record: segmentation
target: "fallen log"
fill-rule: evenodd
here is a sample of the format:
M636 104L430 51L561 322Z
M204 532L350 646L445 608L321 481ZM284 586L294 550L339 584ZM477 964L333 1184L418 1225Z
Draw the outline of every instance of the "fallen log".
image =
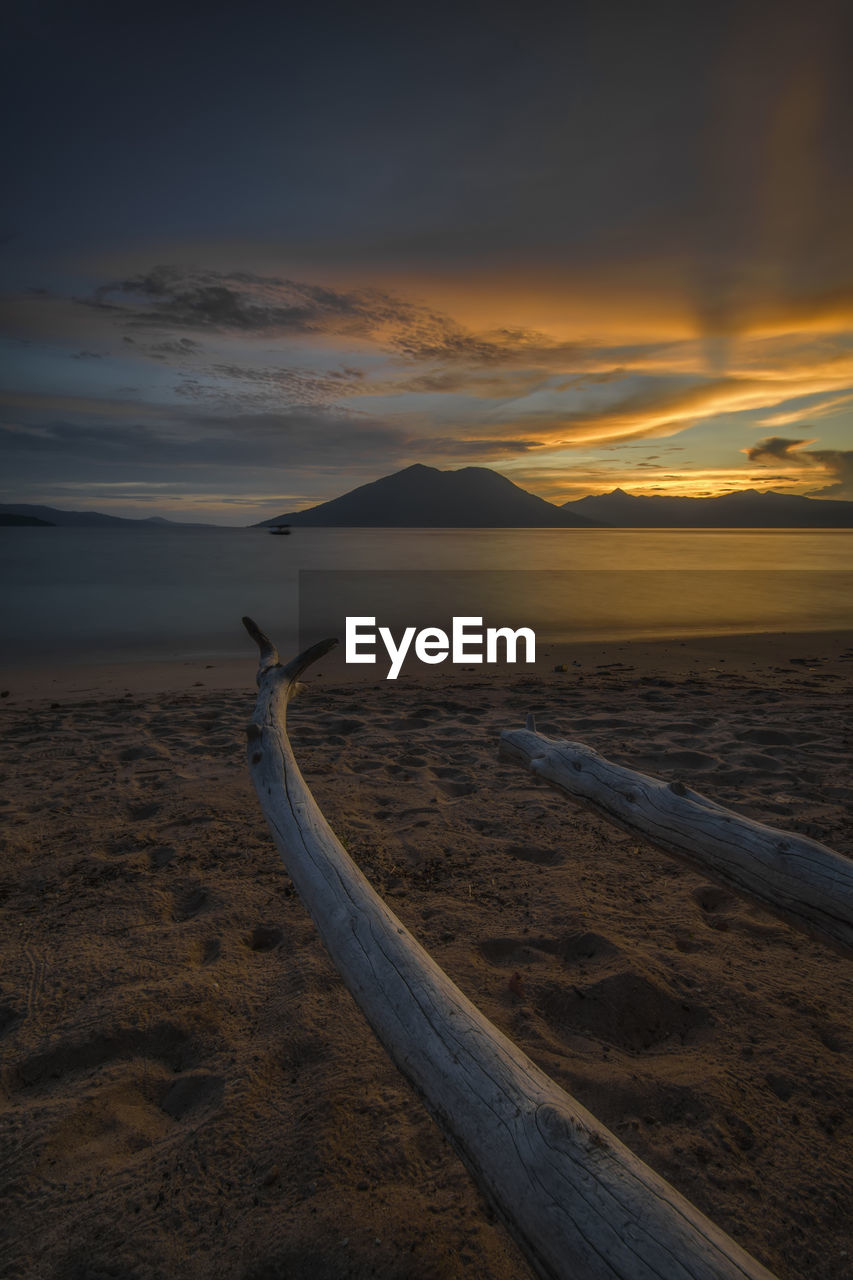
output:
M843 948L853 948L853 861L810 838L767 826L732 812L678 781L667 783L610 761L585 744L550 738L536 731L532 715L525 730L502 730L500 754L525 766L529 771L634 835L647 839L662 851L683 857L721 883L770 910L794 926Z
M416 1090L527 1257L536 1275L560 1280L773 1280L769 1273L622 1144L582 1106L558 1086L476 1009L378 896L340 844L319 809L296 764L286 730L286 708L300 673L336 644L326 640L282 666L272 642L248 618L243 621L260 648L258 700L247 731L249 767L261 806L289 875L343 979L391 1059Z

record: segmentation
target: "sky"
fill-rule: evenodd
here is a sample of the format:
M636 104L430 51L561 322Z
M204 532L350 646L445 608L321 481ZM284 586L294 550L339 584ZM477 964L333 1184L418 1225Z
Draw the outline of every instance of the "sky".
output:
M415 462L450 468L487 465L554 503L612 490L709 496L747 487L853 500L853 142L849 96L853 9L845 0L516 4L261 4L128 6L30 2L9 16L0 62L8 134L0 212L0 501L242 525L314 504Z

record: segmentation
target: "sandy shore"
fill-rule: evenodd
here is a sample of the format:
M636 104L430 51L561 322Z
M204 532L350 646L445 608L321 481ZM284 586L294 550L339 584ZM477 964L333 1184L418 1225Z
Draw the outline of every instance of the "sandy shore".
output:
M0 1275L18 1280L144 1280L181 1274L189 1280L335 1280L343 1276L425 1280L528 1277L527 1267L425 1112L378 1047L326 956L275 852L245 773L242 730L252 708L253 661L7 674L2 683L0 930ZM481 1009L636 1152L784 1280L841 1280L853 1271L851 1169L853 1081L849 960L571 804L496 757L498 732L533 711L543 732L582 739L618 761L687 784L755 818L806 833L850 855L851 636L828 634L573 648L548 654L551 669L505 682L464 672L444 688L437 679L344 683L333 664L321 669L291 711L291 739L308 782L348 849L408 926Z

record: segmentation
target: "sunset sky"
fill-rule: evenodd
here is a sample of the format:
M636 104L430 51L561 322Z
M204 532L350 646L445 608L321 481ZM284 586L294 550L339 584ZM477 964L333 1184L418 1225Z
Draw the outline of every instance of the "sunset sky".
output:
M853 148L849 106L853 8L844 2L672 4L617 3L400 5L226 5L22 5L4 32L5 119L12 120L0 230L2 379L0 383L0 500L243 524L323 500L417 461L444 467L487 465L553 502L609 490L704 495L751 487L853 499Z

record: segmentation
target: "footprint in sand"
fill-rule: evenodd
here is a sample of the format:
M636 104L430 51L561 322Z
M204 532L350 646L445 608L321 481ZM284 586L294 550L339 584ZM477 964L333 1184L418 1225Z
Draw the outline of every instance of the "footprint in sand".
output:
M713 884L706 884L698 887L691 892L691 896L699 906L704 913L710 913L722 911L737 905L737 900L728 890Z
M139 1152L151 1147L168 1136L171 1125L160 1109L155 1089L152 1096L152 1081L144 1076L135 1078L136 1073L129 1071L124 1079L102 1083L82 1096L71 1094L49 1128L44 1152L51 1167L67 1171L67 1175L79 1176L82 1169L95 1170L101 1175L105 1167L111 1167L116 1158L126 1159L128 1152ZM75 1276L96 1274L88 1267L72 1270ZM60 1267L61 1275L73 1274ZM106 1275L107 1271L97 1270L97 1276Z
M569 934L560 939L559 954L566 963L587 961L592 959L603 960L620 954L620 948L607 937L591 931Z
M737 733L737 740L763 746L774 745L789 745L802 740L801 735L773 729L753 728Z
M254 951L269 951L274 949L283 941L283 931L278 925L261 924L256 926L247 941L249 948Z
M472 794L477 789L469 774L452 766L439 766L429 770L437 780L439 789L446 795L450 797L460 797Z
M472 783L460 781L448 780L442 780L438 782L439 789L447 796L451 798L459 798L471 795L476 791L476 786Z
M208 901L208 892L203 886L192 886L175 894L172 914L175 921L184 922L196 917Z
M187 1030L170 1022L162 1022L149 1028L119 1027L97 1033L86 1039L68 1039L26 1058L13 1069L12 1084L19 1089L45 1086L68 1075L81 1073L120 1060L147 1058L157 1061L174 1071L183 1071L194 1065L200 1052Z
M554 1033L567 1040L579 1034L589 1036L630 1052L649 1050L676 1036L682 1044L690 1032L707 1024L710 1018L705 1010L683 1002L660 985L631 970L625 970L586 984L550 983L541 993L537 1001L537 1010Z
M697 734L707 730L713 726L714 720L698 718L694 720L682 721L672 721L656 725L658 733L666 735L675 734Z
M485 940L479 944L479 950L488 963L498 967L514 968L554 958L566 965L580 964L592 960L603 961L621 953L618 947L608 938L590 931L565 934L558 938L498 937Z
M174 1119L179 1120L201 1108L213 1108L221 1103L224 1092L224 1078L217 1075L199 1073L183 1077L170 1085L160 1103L161 1109Z
M156 802L150 802L148 803L134 804L128 805L127 811L131 820L135 822L146 821L154 817L160 812L162 805Z
M512 937L497 937L482 941L478 948L481 954L488 963L496 967L511 969L515 969L542 961L547 954L554 954L556 944L544 939L531 939Z
M784 767L783 763L772 756L765 753L742 751L734 757L734 762L742 768L761 772L762 774L779 772Z
M332 733L344 736L349 736L363 729L365 725L365 720L356 718L343 718L325 722L327 727Z
M150 863L152 870L159 869L169 864L174 858L176 854L176 849L172 846L160 846L149 851Z

